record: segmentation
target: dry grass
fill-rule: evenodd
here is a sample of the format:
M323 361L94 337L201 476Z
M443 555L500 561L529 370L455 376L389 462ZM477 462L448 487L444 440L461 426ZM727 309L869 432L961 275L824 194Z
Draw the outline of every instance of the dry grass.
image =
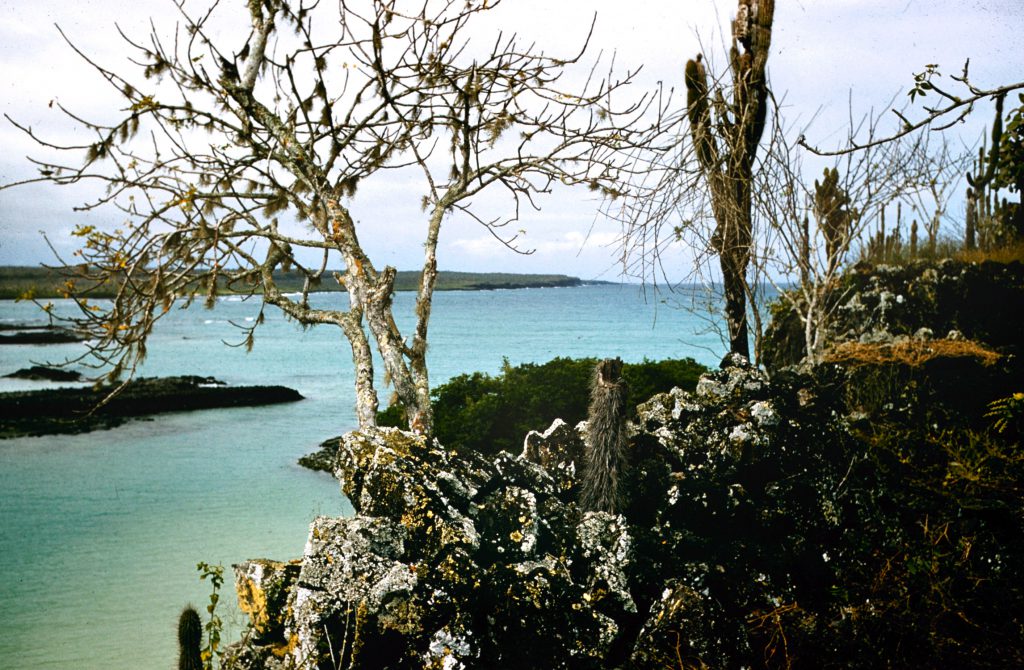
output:
M975 358L986 367L992 365L1002 358L1000 354L981 344L970 340L953 340L944 338L927 340L909 339L890 344L871 344L855 342L843 342L831 349L824 357L825 361L856 366L900 364L915 368L937 358Z
M955 254L955 258L962 261L974 263L979 263L985 261L990 261L1000 263L1024 262L1024 240L1016 243L992 249L979 249L969 250L961 249Z

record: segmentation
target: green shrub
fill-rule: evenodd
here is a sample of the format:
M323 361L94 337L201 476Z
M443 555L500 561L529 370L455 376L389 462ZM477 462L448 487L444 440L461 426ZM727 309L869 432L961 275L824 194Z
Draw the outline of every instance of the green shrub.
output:
M556 417L573 424L586 418L590 383L597 358L572 359L560 357L543 364L527 363L513 367L506 359L500 375L493 376L479 372L458 376L432 390L435 435L447 448L468 449L490 454L503 450L515 453L521 450L524 437L529 430L544 430ZM676 386L688 390L695 388L698 378L707 368L688 358L624 364L623 376L629 387L629 412L655 394L667 391ZM401 409L392 407L378 415L380 425L401 426Z

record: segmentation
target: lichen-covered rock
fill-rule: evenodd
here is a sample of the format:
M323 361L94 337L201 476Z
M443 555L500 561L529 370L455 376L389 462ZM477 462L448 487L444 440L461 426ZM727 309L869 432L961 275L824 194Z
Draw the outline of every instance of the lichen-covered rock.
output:
M1024 320L1011 318L1005 315L1024 313L1024 263L971 263L946 259L942 261L920 261L898 266L860 264L844 276L825 297L830 318L821 337L822 342L890 343L899 338L956 331L960 337L987 343L991 347L1019 352L1024 339ZM776 308L763 342L763 359L771 370L799 363L804 356L803 327L795 311L782 305Z
M562 492L563 498L572 499L575 488L578 482L578 466L582 463L585 446L585 421L574 428L561 419L556 419L544 432L530 431L524 439L523 458L541 466L555 479L558 489Z
M281 650L295 667L435 667L556 668L601 667L627 622L632 627L637 612L629 587L630 538L624 518L590 514L582 523L571 494L574 462L548 457L547 468L524 457L503 453L492 459L453 456L435 442L393 428L347 434L338 440L335 473L357 514L347 519L317 518L285 608L283 633L271 649L232 656L251 662L279 659ZM240 580L241 595L252 601L253 587ZM266 617L257 607L246 605L261 624ZM579 439L564 431L563 445ZM253 635L252 642L267 642Z
M522 456L501 453L495 457L454 456L437 443L393 428L346 434L336 442L335 473L357 514L350 518L316 520L284 613L284 632L266 659L279 659L282 648L296 667L329 667L564 668L611 667L647 657L636 649L641 630L653 641L657 629L651 621L672 578L704 598L703 609L716 612L792 596L798 580L788 553L801 546L810 552L814 539L782 534L773 545L780 566L758 565L758 571L775 570L758 578L750 564L758 562L744 536L750 532L769 537L788 510L758 509L756 504L782 492L809 463L791 464L778 456L806 427L786 410L799 406L796 388L774 389L762 372L735 356L702 379L695 394L675 390L641 405L631 437L623 514L581 513L576 504L575 468L582 453L584 425L573 429L560 422L526 439ZM716 647L699 634L707 661L739 663L750 655L735 633L718 626ZM810 523L823 523L827 502L817 490L804 503ZM748 580L751 587L737 590L722 584Z
M259 643L283 641L286 606L288 597L300 570L300 561L284 562L261 559L253 559L234 566L236 578L236 591L238 595L239 609L249 617L254 641Z
M240 571L240 589L254 622L246 641L231 649L225 668L463 668L651 668L906 667L1017 666L1024 662L1020 636L1024 606L1024 525L1019 483L1024 477L1020 447L985 430L976 403L985 403L957 366L930 367L931 383L948 389L948 404L979 414L967 432L949 433L947 424L893 422L893 414L860 415L853 375L838 362L781 368L770 376L741 357L729 356L690 393L676 389L641 404L630 428L619 514L580 511L576 476L588 427L555 423L542 433L529 433L521 455L455 455L434 440L393 429L372 429L339 437L329 463L356 512L350 519L316 519L300 565L283 605L255 606L273 570L256 578L252 564ZM899 287L885 275L859 302L870 318L902 337L965 327L962 319L902 325L922 301L941 300L949 265ZM992 370L1014 383L1021 378L1004 368ZM992 647L988 663L975 662Z

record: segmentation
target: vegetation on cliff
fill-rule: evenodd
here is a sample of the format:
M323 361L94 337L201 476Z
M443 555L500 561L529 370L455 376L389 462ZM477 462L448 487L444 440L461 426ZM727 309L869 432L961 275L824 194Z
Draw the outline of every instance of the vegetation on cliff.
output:
M559 357L543 364L527 363L514 366L505 361L500 374L495 376L477 372L458 376L435 388L431 393L435 415L435 437L448 448L494 455L501 451L516 453L522 449L523 437L531 430L560 418L573 425L586 418L590 386L596 358L573 359ZM629 390L629 411L634 412L637 405L656 393L668 391L675 386L692 391L705 367L688 358L624 364L622 374ZM381 416L381 425L401 426L400 417L393 408Z

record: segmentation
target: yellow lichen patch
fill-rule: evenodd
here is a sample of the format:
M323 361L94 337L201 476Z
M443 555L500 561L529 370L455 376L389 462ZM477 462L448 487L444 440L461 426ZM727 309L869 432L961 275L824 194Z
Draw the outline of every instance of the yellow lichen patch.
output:
M291 655L298 646L299 639L296 634L292 634L287 643L273 646L271 650L272 653L275 657L282 658L287 655Z
M260 633L264 633L269 625L269 613L267 609L267 601L265 592L251 579L243 578L238 581L236 586L239 608L242 612L248 615L255 630Z
M363 633L368 621L369 609L365 600L358 602L355 614L355 624L352 642L352 666L361 654L364 643Z
M387 615L380 617L379 621L382 628L393 630L404 635L415 635L420 631L421 625L422 611L409 599L404 599L397 601L392 601L389 605Z

